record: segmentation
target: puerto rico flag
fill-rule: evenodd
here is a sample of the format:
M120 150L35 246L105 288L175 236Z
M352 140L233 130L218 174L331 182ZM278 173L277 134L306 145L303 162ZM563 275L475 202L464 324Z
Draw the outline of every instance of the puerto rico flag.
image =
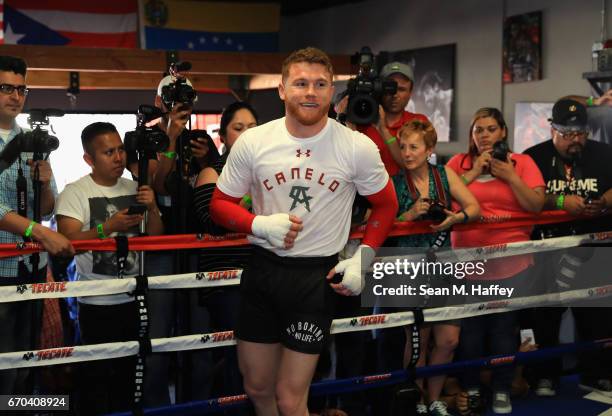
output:
M137 21L138 9L137 0L110 0L102 1L56 0L4 0L3 14L4 34L4 44L56 45L91 47L112 47L137 48L137 34L138 26Z

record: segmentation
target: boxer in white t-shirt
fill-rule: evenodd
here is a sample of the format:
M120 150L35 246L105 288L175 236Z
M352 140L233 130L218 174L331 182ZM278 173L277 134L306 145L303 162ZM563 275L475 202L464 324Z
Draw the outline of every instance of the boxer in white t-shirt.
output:
M348 129L327 116L333 93L333 70L328 56L317 48L306 48L293 53L284 61L279 94L285 105L285 117L248 130L236 141L219 180L210 208L213 219L226 228L248 234L256 253L242 277L240 317L236 332L240 367L244 377L245 390L253 402L258 415L307 415L308 390L320 352L328 338L332 315L331 298L337 295L358 295L363 287L362 264L369 265L377 248L382 244L392 224L397 208L395 193L376 147L366 136ZM361 246L354 257L338 263L337 254L345 244L349 235L351 208L357 191L371 202L372 210ZM238 205L245 193L252 196L253 214ZM332 283L331 279L337 273L343 273L341 282Z

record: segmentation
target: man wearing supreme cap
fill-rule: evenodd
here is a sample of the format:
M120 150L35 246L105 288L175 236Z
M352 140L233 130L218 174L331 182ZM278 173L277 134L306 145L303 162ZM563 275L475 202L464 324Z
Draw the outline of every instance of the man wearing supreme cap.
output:
M588 121L586 109L580 102L570 99L561 99L553 106L551 122L551 139L527 149L524 153L531 156L541 171L547 185L545 210L562 210L574 216L593 218L536 227L533 237L544 238L612 230L612 217L604 214L612 205L612 146L589 139ZM593 254L586 248L573 248L550 253L543 253L537 257L537 266L541 268L540 282L550 276L550 281L555 282L555 290L565 290L592 284L588 281L595 276L588 276L581 267ZM612 398L612 356L604 350L581 355L579 365L581 376L580 388L589 391L597 391ZM582 340L591 340L604 338L612 336L612 310L604 307L573 307L572 312L576 322L576 328ZM559 325L565 308L544 307L535 309L533 322L536 342L542 347L558 345ZM537 381L536 394L540 396L554 396L561 369L560 362L552 360L533 366Z

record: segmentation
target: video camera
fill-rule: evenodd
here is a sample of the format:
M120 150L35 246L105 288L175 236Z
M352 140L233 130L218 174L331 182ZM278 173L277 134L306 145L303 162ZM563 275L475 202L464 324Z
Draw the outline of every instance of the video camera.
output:
M153 126L147 126L152 121L161 118L164 114L162 110L154 106L146 105L140 105L138 109L137 118L137 128L133 131L126 132L124 140L125 151L148 152L163 152L169 147L169 137L157 125Z
M25 152L34 153L34 160L42 160L42 154L48 154L60 147L58 138L49 134L47 129L43 127L49 125L49 117L60 117L64 115L63 111L56 109L31 109L28 123L32 130L28 131L22 131L15 136L4 148L0 155L0 172L11 166L16 160L20 154Z
M354 63L358 63L359 67L358 75L348 81L347 91L348 97L348 104L346 112L346 120L359 125L367 125L378 122L379 112L378 107L381 101L382 96L386 94L395 94L397 90L397 83L392 80L385 80L378 76L375 66L375 59L373 54L369 47L362 47L360 52L351 58Z
M196 92L181 72L188 71L190 70L192 66L190 62L178 62L170 65L169 70L169 75L173 77L174 81L167 85L164 85L161 90L161 98L166 107L169 111L178 103L191 107L197 98Z

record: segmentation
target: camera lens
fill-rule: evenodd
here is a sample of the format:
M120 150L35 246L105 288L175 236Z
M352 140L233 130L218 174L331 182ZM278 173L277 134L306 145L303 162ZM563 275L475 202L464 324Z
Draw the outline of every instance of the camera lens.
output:
M366 125L374 123L378 120L378 102L370 95L360 94L350 98L349 101L347 111L347 120L359 125Z

